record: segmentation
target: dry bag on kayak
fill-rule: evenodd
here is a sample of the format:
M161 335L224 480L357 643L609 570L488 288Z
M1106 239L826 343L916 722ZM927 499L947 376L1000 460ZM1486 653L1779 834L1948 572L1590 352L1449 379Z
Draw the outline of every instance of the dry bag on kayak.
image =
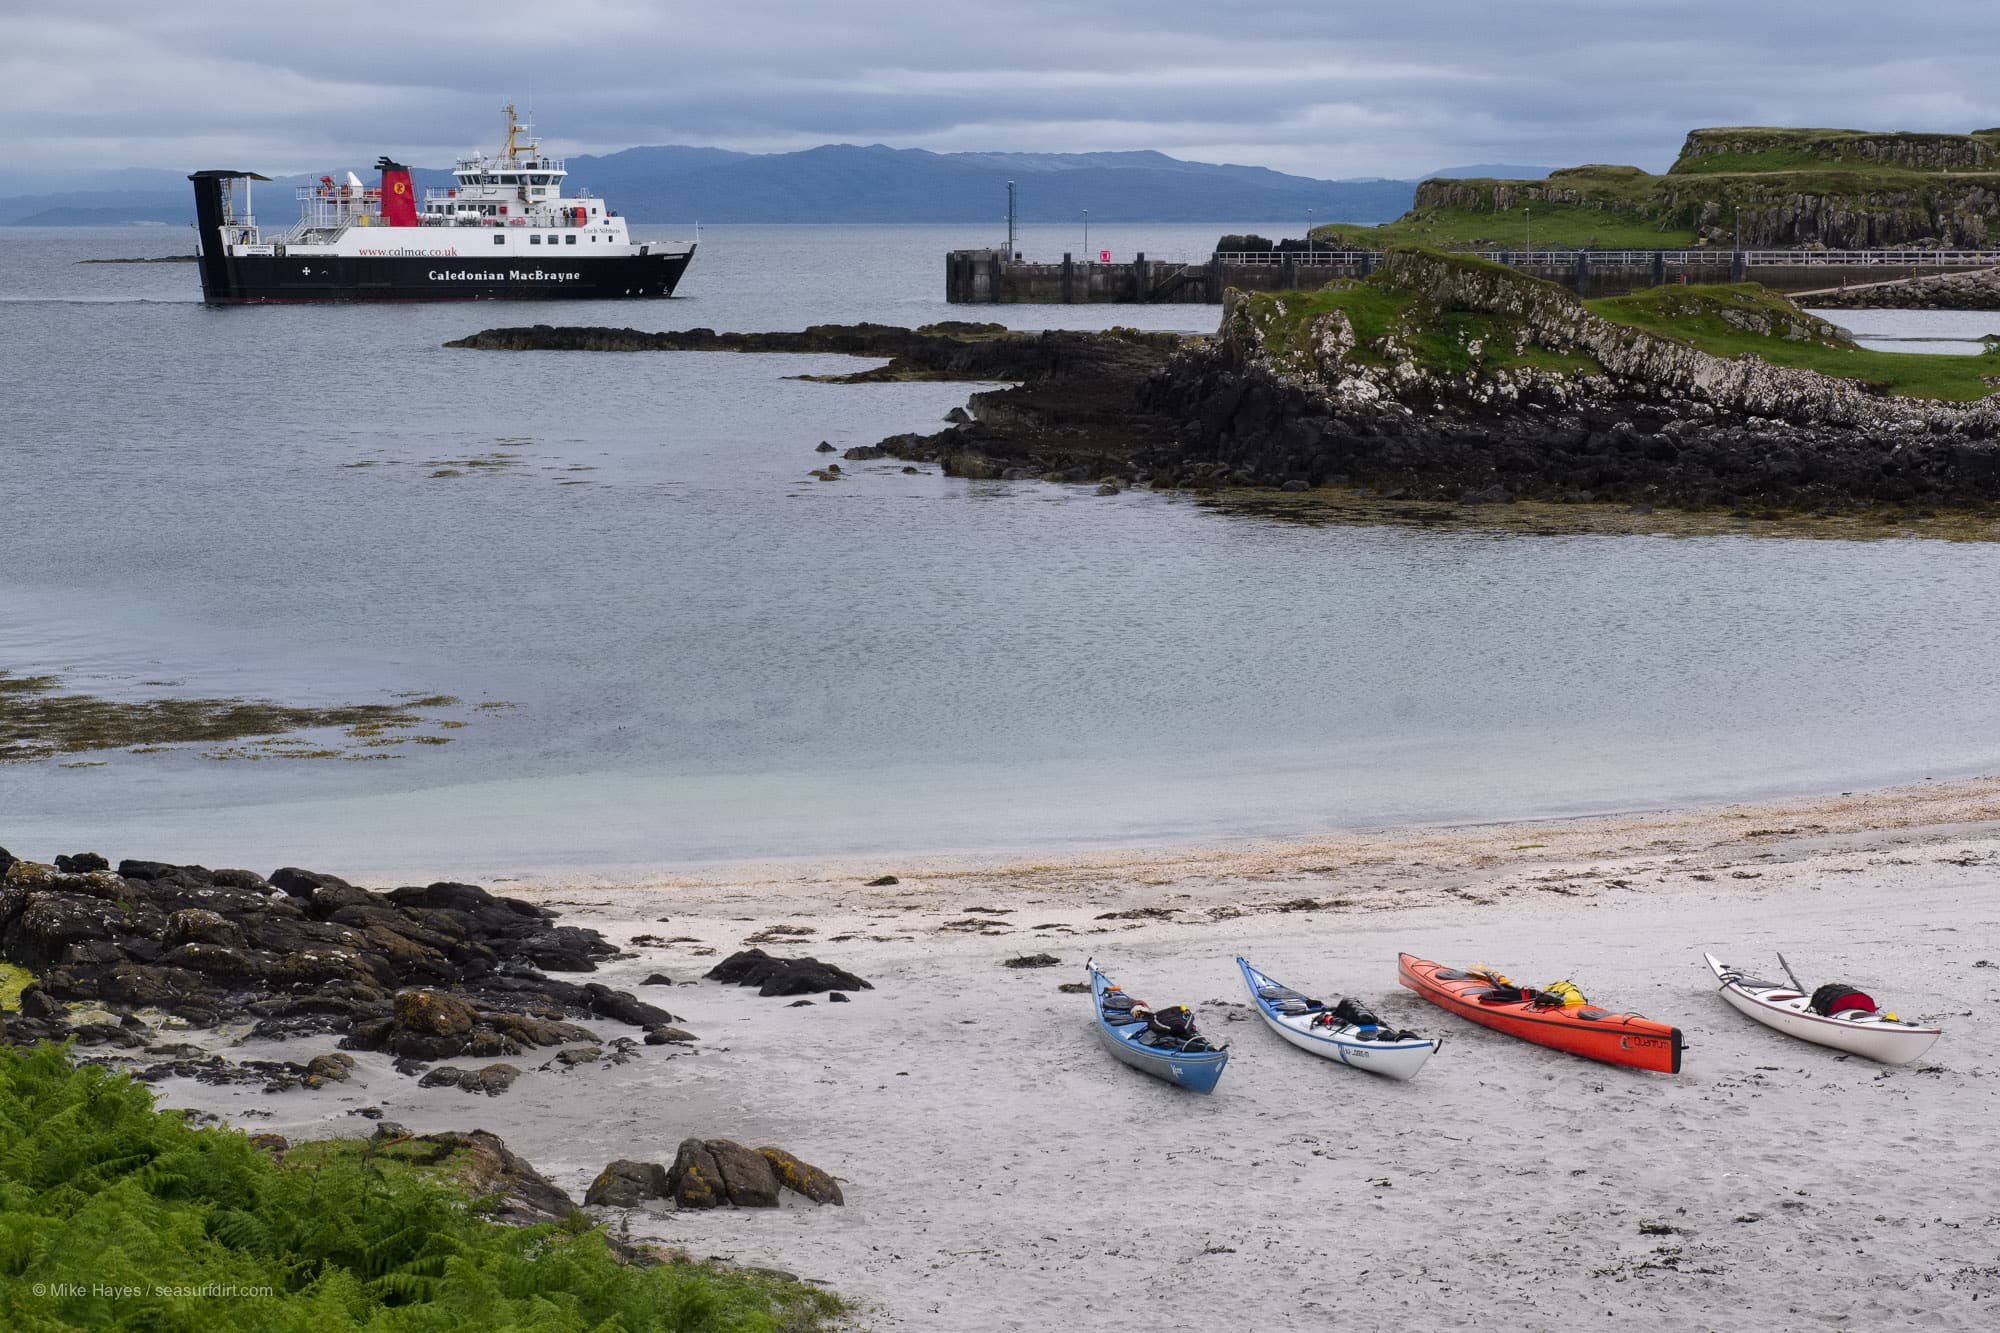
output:
M1871 997L1846 983L1829 983L1815 989L1809 1003L1810 1011L1829 1017L1842 1011L1856 1010L1873 1013L1878 1007Z

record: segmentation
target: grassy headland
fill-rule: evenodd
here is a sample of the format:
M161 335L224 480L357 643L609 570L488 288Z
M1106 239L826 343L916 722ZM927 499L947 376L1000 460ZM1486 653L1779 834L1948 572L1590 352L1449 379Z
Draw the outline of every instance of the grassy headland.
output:
M1661 287L1582 303L1588 311L1610 322L1665 338L1721 359L1751 355L1771 365L1803 369L1858 382L1886 395L1965 402L1992 394L2000 384L2000 355L1956 356L1881 352L1859 348L1833 325L1807 314L1782 296L1754 284ZM1432 374L1492 376L1524 368L1579 373L1602 371L1596 359L1533 321L1490 312L1453 309L1404 284L1386 268L1366 279L1342 280L1313 292L1259 293L1243 298L1267 350L1281 360L1311 355L1316 321L1337 309L1345 314L1355 336L1349 362L1380 367L1403 359ZM1434 255L1459 268L1507 274L1524 284L1536 281L1464 255Z
M1746 247L1874 248L1925 243L1959 247L1984 246L2000 227L2000 130L1963 135L1871 133L1851 130L1729 128L1693 130L1676 162L1661 176L1631 166L1585 165L1557 171L1541 182L1480 179L1423 181L1410 211L1394 222L1371 228L1331 223L1313 233L1322 243L1370 249L1411 243L1446 248L1523 247L1645 249L1734 244L1739 234Z

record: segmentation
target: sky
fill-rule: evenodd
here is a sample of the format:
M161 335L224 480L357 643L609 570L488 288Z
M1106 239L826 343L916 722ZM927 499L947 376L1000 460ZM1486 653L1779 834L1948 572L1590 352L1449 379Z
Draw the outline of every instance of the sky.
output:
M1518 0L1514 2L1271 0L1248 6L1168 0L979 0L705 0L701 4L606 0L342 0L326 5L216 4L209 0L0 0L0 75L12 178L0 195L58 186L65 174L123 167L254 169L273 175L371 163L378 154L439 167L470 148L497 146L502 102L532 103L546 145L573 154L652 144L697 144L768 153L839 141L947 151L1155 149L1193 160L1253 164L1313 177L1410 176L1461 164L1623 162L1663 170L1689 127L1774 123L1957 132L2000 125L1999 6L1983 3L1751 0Z

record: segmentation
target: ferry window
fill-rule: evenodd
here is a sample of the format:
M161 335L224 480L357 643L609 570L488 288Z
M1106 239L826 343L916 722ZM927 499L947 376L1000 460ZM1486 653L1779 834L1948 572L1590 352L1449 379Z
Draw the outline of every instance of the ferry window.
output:
M530 244L541 244L542 238L539 233L530 234Z
M576 238L574 234L570 234L565 237L565 243L571 245L576 244Z
M505 232L501 233L496 233L493 238L494 244L499 245L504 245L505 241Z

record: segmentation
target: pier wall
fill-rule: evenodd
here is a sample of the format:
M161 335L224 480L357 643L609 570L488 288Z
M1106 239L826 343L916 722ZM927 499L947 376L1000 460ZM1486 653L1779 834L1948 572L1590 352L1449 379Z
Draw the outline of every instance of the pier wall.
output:
M1202 262L1152 259L1142 253L1127 261L1079 261L1067 253L1060 263L1024 262L1000 250L951 251L946 266L946 300L957 304L1219 303L1225 290L1267 291L1317 288L1334 279L1368 276L1380 260L1372 251L1267 252L1218 252ZM1587 297L1610 296L1657 285L1754 281L1784 293L1805 293L2000 266L2000 253L1895 251L1869 252L1749 251L1694 251L1491 251L1478 257L1559 283Z

